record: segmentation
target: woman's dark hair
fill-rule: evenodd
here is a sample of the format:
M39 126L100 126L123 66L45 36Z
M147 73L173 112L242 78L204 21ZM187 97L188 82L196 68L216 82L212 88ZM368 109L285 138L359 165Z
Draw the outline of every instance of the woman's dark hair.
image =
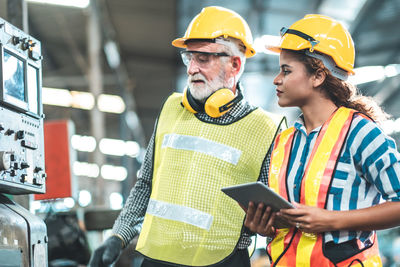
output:
M377 122L381 122L389 118L390 116L382 110L382 108L370 97L362 95L358 92L357 87L346 81L341 80L332 75L330 71L328 70L320 59L315 58L308 56L302 51L285 50L294 55L299 61L303 63L307 71L310 75L315 73L319 70L323 71L326 75L325 81L323 83L320 87L320 89L326 96L328 98L334 102L336 106L340 107L341 106L354 109L368 116Z

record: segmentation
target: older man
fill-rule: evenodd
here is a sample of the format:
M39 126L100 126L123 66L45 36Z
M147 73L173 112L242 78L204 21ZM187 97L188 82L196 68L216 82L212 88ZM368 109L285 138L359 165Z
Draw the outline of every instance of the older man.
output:
M244 100L238 81L243 72L246 59L254 55L251 31L241 16L231 10L219 7L206 7L192 20L184 36L173 41L172 45L186 49L180 52L188 74L187 87L183 94L174 93L166 101L160 114L144 160L138 180L113 228L113 235L94 252L89 266L107 266L116 260L122 250L136 235L140 234L136 248L145 257L142 266L217 266L236 267L250 266L249 255L247 249L251 241L243 228L244 213L236 203L220 191L222 187L265 179L266 157L278 125L266 112L252 106Z

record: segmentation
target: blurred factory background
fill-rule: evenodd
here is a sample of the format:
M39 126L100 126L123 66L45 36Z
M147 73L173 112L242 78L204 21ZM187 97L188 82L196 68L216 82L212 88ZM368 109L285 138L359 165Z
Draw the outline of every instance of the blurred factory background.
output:
M61 5L49 4L50 0L0 0L0 17L19 27L41 41L43 57L43 98L45 122L65 120L70 122L71 131L70 142L75 155L71 164L72 175L75 182L72 197L57 202L52 208L57 211L104 209L119 210L134 184L155 122L163 102L170 93L183 90L186 82L186 70L180 59L179 51L170 44L173 39L183 35L189 22L204 6L215 5L229 8L241 14L247 21L252 31L258 54L247 61L246 70L241 80L246 98L253 104L272 112L286 114L290 123L299 115L297 110L283 110L277 106L275 89L272 81L278 70L278 56L267 53L263 43L276 40L281 26L288 26L308 13L321 13L337 19L347 26L354 39L356 51L356 74L352 79L363 94L373 97L393 117L382 127L400 144L400 28L400 0L203 0L199 1L181 0L94 0L58 1ZM392 244L396 231L382 233L382 251L390 261L398 241ZM30 200L30 211L39 212L46 208L46 202ZM76 6L68 6L68 2L75 2Z

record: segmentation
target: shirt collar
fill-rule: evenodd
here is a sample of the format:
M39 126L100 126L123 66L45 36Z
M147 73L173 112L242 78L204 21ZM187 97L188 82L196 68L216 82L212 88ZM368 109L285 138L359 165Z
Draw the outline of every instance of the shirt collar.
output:
M304 116L302 113L296 120L294 123L294 126L296 130L302 132L306 137L307 135L307 133L304 121ZM314 129L310 132L310 134L314 132L319 132L322 126L322 125Z

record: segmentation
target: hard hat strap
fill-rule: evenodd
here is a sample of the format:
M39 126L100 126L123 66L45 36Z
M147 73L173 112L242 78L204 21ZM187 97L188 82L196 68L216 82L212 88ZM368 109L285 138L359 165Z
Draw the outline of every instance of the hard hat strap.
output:
M311 45L310 52L313 52L314 50L314 46L321 42L315 39L311 36L308 35L304 33L293 29L289 29L285 27L282 27L280 31L282 37L286 34L293 34L298 36L310 42Z

